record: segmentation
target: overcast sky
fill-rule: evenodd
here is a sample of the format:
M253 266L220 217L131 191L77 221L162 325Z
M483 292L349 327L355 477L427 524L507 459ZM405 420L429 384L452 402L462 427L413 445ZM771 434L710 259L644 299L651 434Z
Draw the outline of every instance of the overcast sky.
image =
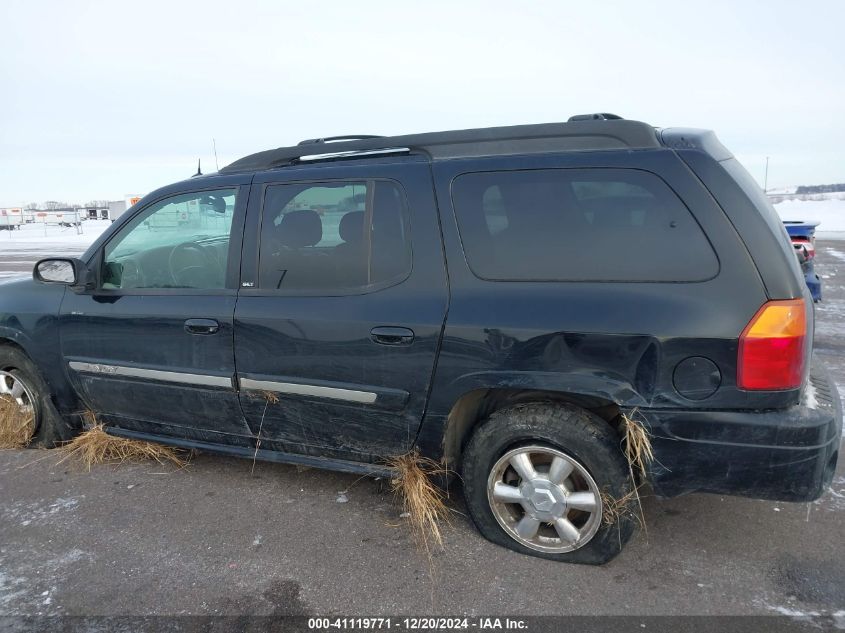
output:
M762 184L766 155L770 156L769 186L845 182L845 1L587 2L397 2L178 1L108 2L0 0L0 207L54 199L75 203L145 192L193 174L200 157L205 171L213 171L212 137L216 139L220 166L253 151L295 143L305 138L348 133L390 134L563 120L576 113L607 111L660 126L711 127Z

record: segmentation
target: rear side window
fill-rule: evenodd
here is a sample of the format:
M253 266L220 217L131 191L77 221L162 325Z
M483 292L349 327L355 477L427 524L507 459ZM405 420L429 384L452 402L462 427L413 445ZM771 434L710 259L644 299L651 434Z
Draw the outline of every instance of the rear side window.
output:
M400 281L409 275L411 267L411 248L406 200L403 191L393 181L365 180L359 181L272 185L267 188L263 207L259 261L259 287L263 289L286 290L316 294L325 294L335 291L357 291Z
M702 230L680 199L660 178L648 172L628 169L549 169L468 173L455 178L452 187L452 197L467 262L476 276L490 280L678 282L704 281L718 274L718 260Z

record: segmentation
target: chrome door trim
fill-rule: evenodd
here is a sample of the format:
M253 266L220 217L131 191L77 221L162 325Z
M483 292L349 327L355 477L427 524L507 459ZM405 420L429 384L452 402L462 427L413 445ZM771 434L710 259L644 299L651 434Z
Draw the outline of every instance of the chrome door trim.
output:
M368 404L374 404L377 399L377 394L372 392L314 385L240 378L239 382L242 389L257 391L269 391L277 393L319 397Z
M144 379L197 386L233 389L232 379L229 377L158 370L116 365L75 361L69 361L69 367L76 372L90 374Z

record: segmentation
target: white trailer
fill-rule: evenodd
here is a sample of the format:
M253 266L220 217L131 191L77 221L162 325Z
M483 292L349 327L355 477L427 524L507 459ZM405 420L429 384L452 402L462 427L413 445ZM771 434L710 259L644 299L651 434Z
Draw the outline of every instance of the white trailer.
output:
M74 209L64 209L62 210L49 210L35 211L33 215L35 222L51 225L57 225L65 227L78 226L81 222L81 216L79 211Z
M108 209L108 219L114 221L123 214L127 210L128 206L126 200L120 200L118 201L110 201Z
M20 208L2 208L0 211L0 230L12 230L19 229L24 222L23 215L23 210Z

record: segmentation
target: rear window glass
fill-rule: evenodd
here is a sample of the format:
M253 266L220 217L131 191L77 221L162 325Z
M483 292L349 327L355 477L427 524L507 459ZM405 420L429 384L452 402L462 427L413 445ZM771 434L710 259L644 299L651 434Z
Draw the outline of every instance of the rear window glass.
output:
M710 279L718 273L718 260L702 230L680 199L660 178L647 172L627 169L552 169L469 173L455 178L452 188L452 197L467 262L477 277L493 280L689 282Z

